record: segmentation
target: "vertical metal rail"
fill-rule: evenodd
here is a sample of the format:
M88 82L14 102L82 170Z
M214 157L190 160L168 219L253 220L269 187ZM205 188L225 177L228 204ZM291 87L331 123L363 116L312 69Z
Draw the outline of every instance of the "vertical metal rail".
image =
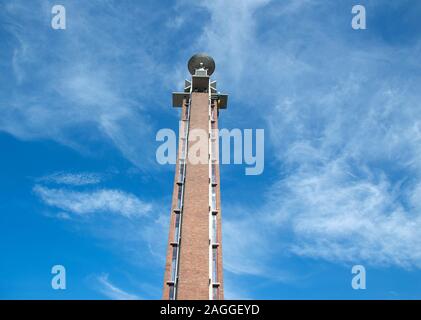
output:
M176 239L177 257L175 263L176 264L175 269L175 277L173 287L174 285L173 295L172 300L176 300L177 294L178 279L180 251L180 243L182 232L182 221L184 205L184 201L185 181L186 173L187 165L186 167L188 156L188 140L190 119L191 109L191 91L190 96L188 101L186 105L186 109L187 115L186 120L181 120L186 122L185 129L185 148L184 153L185 151L183 162L183 175L180 187L182 191L181 196L180 209L179 213L179 223L178 238ZM180 157L179 159L179 167L180 165Z
M213 136L215 132L213 126L213 122L217 120L215 118L216 116L214 108L217 107L212 105L211 93L211 89L209 86L209 102L208 113L209 117L208 150L209 180L209 299L214 301L214 288L216 284L215 281L214 275L217 271L213 263L213 252L216 245L217 241L214 237L213 222L214 216L217 209L216 204L217 204L216 197L216 190L215 193L215 202L213 196L214 187L216 187L216 181L213 181L213 175L216 174L213 170L213 163L218 160L213 158L218 154L217 149L218 146L217 141L217 136Z

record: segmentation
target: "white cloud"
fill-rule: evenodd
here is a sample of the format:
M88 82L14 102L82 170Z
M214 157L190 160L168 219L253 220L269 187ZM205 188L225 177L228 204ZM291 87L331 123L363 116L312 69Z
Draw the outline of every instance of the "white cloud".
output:
M290 244L290 250L299 255L324 259L335 262L364 262L379 265L394 265L407 268L421 266L421 208L417 202L421 163L421 142L419 137L420 109L421 96L415 88L417 76L408 75L398 83L393 72L378 71L385 65L383 61L369 57L364 61L358 61L357 65L364 71L339 78L330 86L302 87L302 95L286 101L284 97L267 118L271 131L272 142L277 151L276 156L282 171L288 174L272 187L271 196L271 221L290 228L292 239L283 239ZM372 49L378 51L378 57L384 56L388 64L394 64L397 69L405 68L405 58L390 48ZM349 54L346 67L337 66L337 73L343 75L348 68L357 68L353 64L358 53ZM382 76L381 85L375 80Z
M252 112L253 122L264 114L271 144L272 160L278 167L279 181L269 188L267 205L248 214L246 207L235 223L227 217L224 227L228 232L224 243L232 256L226 259L227 269L235 273L264 274L275 253L282 249L300 255L342 262L363 259L373 263L420 267L420 207L421 131L419 77L414 70L419 67L420 43L412 43L398 47L382 42L382 38L370 32L372 42L343 30L344 20L350 29L350 10L334 2L317 2L317 6L306 1L284 1L280 4L273 1L256 0L252 1L206 1L198 4L210 12L210 19L193 47L207 50L215 57L221 88L240 101L246 101L244 108L264 107L264 112ZM23 139L48 137L72 146L81 147L73 138L74 130L84 124L97 130L113 141L127 158L138 164L142 164L143 146L142 132L148 125L136 103L126 99L125 85L133 83L133 78L124 76L105 62L122 59L132 46L131 39L122 46L110 44L108 30L92 26L82 14L80 20L73 21L74 32L91 36L81 38L72 33L66 48L73 57L42 71L52 78L43 98L30 94L1 108L0 128ZM89 212L101 209L116 210L97 192L84 194L38 186L36 191L46 202L65 210ZM19 48L11 54L18 82L23 82L38 53L23 34L13 32L19 40ZM143 71L139 86L129 88L154 92L149 79L163 71L151 56L140 49L139 58L128 68ZM241 238L244 233L261 246L250 251ZM86 48L87 43L95 44L94 49L75 52L71 48ZM141 20L132 15L127 24L134 26ZM93 205L88 201L93 195L103 200ZM44 37L32 35L42 43L46 43ZM67 196L76 200L76 207L67 200ZM257 228L253 218L258 215L260 224ZM223 120L233 117L232 113L226 112ZM123 29L115 33L120 40ZM274 243L283 245L268 249ZM56 98L43 99L53 94ZM250 118L250 112L241 113Z
M397 265L403 267L421 267L421 222L420 207L407 211L402 202L400 189L394 189L385 176L360 178L351 176L347 172L351 169L340 163L331 163L317 172L309 172L297 173L281 181L277 187L276 192L283 197L277 199L272 205L273 212L268 220L283 225L288 223L293 233L293 238L288 241L291 251L299 255L321 258L335 262L345 262L354 263L361 261L379 265Z
M92 185L97 184L103 181L103 175L95 173L84 172L80 173L72 173L59 172L37 179L37 181L42 182L60 184L74 186Z
M46 204L66 211L81 215L105 212L113 213L127 217L141 216L147 214L151 209L151 205L139 199L134 195L119 190L103 189L92 191L81 192L69 190L61 188L60 189L48 188L40 185L36 185L33 190Z
M172 17L166 22L166 27L170 28L171 29L180 29L185 23L185 19L183 16L179 15L180 16Z
M126 292L112 283L109 279L109 275L107 274L102 274L96 277L96 278L98 285L98 290L107 297L114 300L139 300L140 298L138 295Z
M0 130L24 140L50 139L85 153L95 153L91 148L93 143L104 142L111 143L130 161L138 167L154 164L151 149L155 140L152 131L153 122L147 117L143 108L143 99L153 95L152 83L158 79L160 63L142 47L133 48L132 36L141 42L150 36L143 26L148 23L138 15L125 12L124 23L120 20L117 8L111 3L105 5L92 1L74 9L71 3L66 4L68 19L68 28L55 38L49 29L45 27L45 22L50 20L51 7L44 1L28 4L17 0L15 5L8 5L1 14L3 19L14 22L7 25L6 31L11 40L5 51L11 57L10 68L4 68L5 73L9 72L8 81L1 84L6 88L0 95ZM97 9L101 8L95 16L94 21L89 14L91 8ZM54 41L54 53L49 50ZM31 88L27 90L28 83Z
M283 255L278 253L287 247L280 241L276 229L265 220L265 213L255 212L251 216L246 208L241 208L240 214L233 214L237 209L230 208L226 211L230 211L231 217L229 218L224 217L223 224L223 232L224 270L235 275L242 275L257 276L270 279L270 281L289 282L297 278L294 274L284 269L279 269L275 263L275 259L281 259ZM231 287L232 294L236 291ZM240 296L240 289L238 292Z
M165 264L165 256L168 237L169 217L170 208L155 206L151 213L139 219L118 219L118 216L107 218L105 221L100 219L85 219L82 221L74 219L72 225L77 224L77 230L82 230L99 240L105 246L134 266L143 268L148 265L157 270Z
M232 81L239 87L243 84L244 76L244 69L249 67L250 47L255 47L256 43L252 43L255 39L255 20L253 16L256 10L268 4L271 0L223 1L202 1L197 4L205 8L210 14L210 21L204 28L198 43L198 48L205 48L214 57L217 62L217 70L224 70L218 76L218 80L227 79L227 82Z
M272 165L278 166L279 181L268 187L266 196L268 203L259 209L242 208L238 217L224 219L224 239L227 250L226 268L234 273L264 274L265 268L284 252L341 263L363 261L374 264L421 268L421 209L420 204L421 134L421 95L418 89L420 77L416 71L421 47L417 41L398 46L379 39L357 38L349 26L350 11L341 11L345 6L334 3L318 2L317 7L305 1L286 1L281 4L267 1L225 2L201 3L211 14L210 22L203 28L200 45L214 54L219 69L223 70L218 76L230 94L246 104L241 108L264 106L264 112L253 112L254 125L258 125L259 115L263 116L267 127ZM244 236L260 249L253 250L244 244ZM345 20L349 30L343 28ZM333 18L329 12L337 12ZM228 111L224 119L231 117ZM373 30L372 37L378 36Z

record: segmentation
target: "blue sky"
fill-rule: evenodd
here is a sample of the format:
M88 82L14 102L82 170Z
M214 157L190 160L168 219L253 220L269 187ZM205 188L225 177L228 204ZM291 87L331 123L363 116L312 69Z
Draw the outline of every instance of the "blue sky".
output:
M400 299L421 298L421 102L420 24L421 4L417 1L320 1L316 0L274 1L265 0L223 1L61 1L67 12L67 30L53 30L50 26L53 1L5 1L0 4L0 238L0 299L159 299L161 295L174 166L161 166L155 161L156 133L161 128L177 129L179 112L171 107L171 92L180 90L187 75L186 61L194 52L205 51L214 57L217 67L215 74L219 90L230 94L228 109L221 112L220 128L265 128L265 171L260 176L245 176L243 165L222 165L221 172L225 298L254 299ZM351 9L354 4L364 4L367 11L367 31L351 29ZM50 287L52 265L65 265L67 273L67 290L57 291ZM351 267L358 264L367 267L367 290L351 289Z

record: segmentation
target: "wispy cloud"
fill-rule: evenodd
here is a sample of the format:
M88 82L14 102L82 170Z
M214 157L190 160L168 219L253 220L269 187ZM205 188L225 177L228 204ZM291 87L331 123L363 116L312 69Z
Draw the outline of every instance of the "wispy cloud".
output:
M303 87L301 96L286 94L274 108L267 120L280 169L280 178L269 193L271 214L266 215L272 223L277 221L279 226L288 227L293 237L283 241L290 243L290 250L299 255L324 259L335 262L351 262L362 261L378 265L393 265L403 267L421 267L421 214L421 208L417 202L417 188L419 184L421 141L418 134L421 119L418 113L421 97L415 87L419 75L408 73L400 82L396 81L395 70L408 68L401 52L385 45L384 49L372 48L376 53L361 59L358 52L347 54L347 66L337 66L338 78L329 86ZM352 71L357 66L365 69L364 73L359 74ZM386 64L396 66L386 72ZM375 80L382 76L381 84ZM329 56L334 50L324 53Z
M378 265L393 265L401 267L421 267L421 215L420 198L421 138L420 94L417 88L420 81L418 57L421 49L419 41L415 38L403 44L396 44L383 36L373 24L366 34L354 32L350 26L351 13L346 5L338 6L336 2L318 2L317 8L306 1L282 1L257 1L233 2L226 6L223 2L202 3L211 16L201 36L201 45L214 54L224 72L220 76L232 95L245 102L244 108L265 105L264 112L254 112L254 125L264 125L268 130L270 160L276 171L277 181L267 188L266 196L267 203L260 208L242 208L237 218L224 217L224 239L230 253L225 261L227 269L235 273L252 274L264 274L264 270L284 253L326 260L338 263L362 261ZM244 250L243 234L257 243L259 250ZM380 2L372 2L371 14L376 14L373 9ZM227 11L233 19L224 19ZM336 16L321 20L333 12ZM393 4L384 10L394 10Z
M107 274L102 274L98 276L97 275L96 280L98 285L97 286L98 291L99 291L107 297L114 300L137 300L141 299L138 295L130 293L129 293L118 287L109 280L109 275Z
M59 184L73 186L95 185L103 181L104 177L102 174L86 172L80 173L76 173L58 172L37 179L38 182L49 183Z
M40 185L36 185L33 190L40 198L44 202L48 205L76 214L83 215L97 213L112 213L128 217L141 216L147 214L151 209L151 205L141 200L134 195L119 190L105 189L101 189L93 191L80 192L61 188L48 188Z
M224 216L224 262L230 273L263 276L279 275L280 280L291 278L282 270L273 270L274 262L287 254L331 261L335 263L356 262L421 268L421 127L419 82L421 44L417 32L404 43L395 44L401 37L387 37L384 30L376 31L375 21L378 13L370 10L371 22L368 30L358 33L350 28L352 2L292 0L288 1L248 0L244 1L178 1L189 5L178 7L180 17L167 24L164 32L184 27L184 13L194 6L201 7L199 26L180 42L185 51L208 50L217 60L217 80L237 103L223 118L227 125L239 126L240 122L265 127L270 164L274 171L270 172L272 184L265 191L267 203L259 208L242 207ZM14 46L6 48L11 70L1 65L9 76L1 84L4 89L0 95L0 129L22 139L48 138L78 149L102 139L112 142L125 157L140 167L144 163L148 141L154 141L150 131L151 124L142 103L148 97L159 98L155 91L184 72L169 72L161 62L171 57L162 54L168 42L172 58L175 53L170 37L155 37L161 41L151 40L146 23L148 16L136 9L121 17L115 1L99 6L97 1L90 1L87 10L67 10L79 14L68 18L69 29L57 35L53 57L50 52L51 37L37 28L28 28L16 22L20 16L37 26L48 20L50 9L44 6L44 16L32 13L37 9L21 1L7 6L0 17L9 22L7 32ZM67 212L83 215L99 212L110 212L126 217L145 215L151 208L135 196L118 190L102 189L84 192L38 185L33 190L46 204ZM124 239L134 253L142 242L150 253L166 245L159 230L168 226L166 215L152 218L139 229L135 224L104 231L111 238ZM384 11L400 6L398 2L371 1L370 5L381 5ZM62 178L61 183L76 186L78 177ZM413 4L411 12L420 12L420 4ZM394 22L396 28L409 17ZM133 38L143 45L133 47ZM252 112L238 112L237 106Z
M245 1L204 1L198 2L194 1L194 4L204 7L210 14L210 20L207 24L202 33L197 44L198 48L206 48L218 62L218 69L224 70L223 75L218 79L223 80L233 81L236 87L241 86L242 80L245 74L245 69L249 67L249 53L248 48L254 46L256 21L253 16L255 11L269 3L271 0L249 0ZM225 50L220 50L222 44ZM227 16L232 17L227 20Z
M58 172L37 179L33 191L45 205L53 209L44 211L44 216L58 219L69 224L69 227L77 227L79 231L83 230L98 239L104 241L108 247L123 255L131 264L144 266L146 255L150 257L146 261L154 265L163 265L165 257L166 238L162 236L162 230L168 228L169 219L167 206L162 207L154 203L142 200L134 194L116 189L101 188L100 184L105 178L106 174L84 172L74 173ZM168 207L170 202L168 197Z
M368 263L380 265L396 265L402 267L421 267L421 243L420 232L421 224L420 207L415 205L411 200L409 208L404 205L405 201L402 197L403 189L393 185L384 175L363 178L349 175L350 168L340 163L330 163L317 172L304 172L295 174L281 181L274 190L277 196L273 200L271 214L267 215L268 221L279 226L289 225L293 234L292 239L282 239L289 244L290 250L296 254L316 258L321 258L334 262L349 262L364 261Z
M255 219L249 216L243 218L239 215L235 215L229 219L225 219L223 223L223 229L224 233L223 237L224 249L224 268L228 271L234 274L244 274L271 278L272 280L285 281L289 280L290 276L283 270L276 270L270 267L270 260L277 252L277 246L270 242L268 235L272 231L265 225L256 223ZM241 212L244 212L244 208L242 208ZM252 247L249 243L253 243Z
M51 7L48 1L36 1L32 3L17 1L4 6L0 14L2 21L6 21L3 31L10 37L9 45L4 49L10 59L10 63L0 65L3 74L8 74L8 81L0 81L4 89L0 95L0 130L25 140L50 139L85 153L92 152L91 144L100 142L111 143L130 161L137 166L143 168L151 164L154 159L153 154L145 151L153 147L154 137L152 130L153 123L144 111L145 100L153 95L152 85L158 78L160 63L141 46L133 47L133 38L141 42L148 37L146 29L148 25L147 19L141 19L142 13L136 12L126 13L124 17L119 16L116 3L110 2L105 5L100 2L78 3L66 2L68 28L60 33L54 33L49 26L51 15ZM55 42L55 53L47 49ZM93 9L96 13L90 16Z

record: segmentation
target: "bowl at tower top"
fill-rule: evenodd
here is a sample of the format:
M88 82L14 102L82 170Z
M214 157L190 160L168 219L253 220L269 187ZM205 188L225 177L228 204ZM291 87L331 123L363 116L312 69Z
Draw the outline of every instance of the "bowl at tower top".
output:
M190 73L190 74L194 75L196 69L203 68L207 70L208 76L212 75L215 69L215 62L213 58L207 54L205 53L197 53L190 58L188 62L188 69Z

